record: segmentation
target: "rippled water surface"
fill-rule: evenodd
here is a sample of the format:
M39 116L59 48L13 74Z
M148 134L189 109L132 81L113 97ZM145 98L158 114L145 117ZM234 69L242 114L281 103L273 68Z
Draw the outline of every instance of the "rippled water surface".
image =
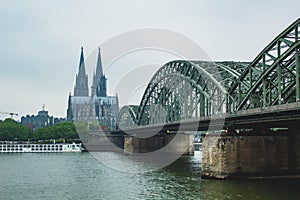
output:
M238 180L231 181L209 180L204 180L200 178L201 168L201 161L199 152L196 152L195 156L189 156L181 158L171 165L158 171L143 173L126 173L114 170L104 165L88 153L44 153L0 154L0 200L11 199L93 199L203 199L207 200L226 199L271 199L279 200L288 199L299 199L300 193L300 180ZM112 160L121 156L114 153L105 153L105 156L109 156ZM132 162L128 158L126 162Z

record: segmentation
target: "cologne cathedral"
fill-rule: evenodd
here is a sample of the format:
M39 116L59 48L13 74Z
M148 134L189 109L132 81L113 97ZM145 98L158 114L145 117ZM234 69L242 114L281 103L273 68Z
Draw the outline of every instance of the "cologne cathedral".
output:
M83 51L83 47L81 47L81 53L80 57L78 73L76 76L76 80L74 88L74 92L73 96L69 94L67 114L67 120L75 122L82 121L99 121L102 126L112 130L115 129L119 110L118 101L118 96L107 96L107 79L103 72L101 57L100 48L99 48L97 60L96 69L93 75L91 90L91 95L89 95L88 76L85 69L85 64Z

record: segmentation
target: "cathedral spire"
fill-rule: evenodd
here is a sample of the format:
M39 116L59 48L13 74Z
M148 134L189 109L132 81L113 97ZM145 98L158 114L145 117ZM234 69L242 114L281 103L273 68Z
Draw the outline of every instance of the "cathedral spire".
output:
M85 67L84 56L83 51L83 47L81 47L81 51L79 65L78 74L76 76L76 83L74 89L74 96L88 96L88 75L86 74Z
M85 75L86 74L85 69L84 55L83 52L83 45L81 48L80 60L79 63L79 67L78 76L83 75Z
M92 99L95 95L100 96L107 96L106 93L106 78L103 72L102 62L101 55L101 51L99 47L98 50L98 54L96 68L96 73L94 74L92 88Z
M97 77L101 77L103 74L102 61L101 57L100 46L98 50L98 55L96 69L96 75Z

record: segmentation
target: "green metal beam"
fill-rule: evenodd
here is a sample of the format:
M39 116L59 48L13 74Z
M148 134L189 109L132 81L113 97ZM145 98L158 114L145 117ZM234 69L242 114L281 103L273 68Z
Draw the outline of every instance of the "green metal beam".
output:
M300 82L299 77L300 69L299 52L299 48L296 48L295 56L296 68L295 66L296 76L295 74L296 80L296 101L299 102L300 100ZM299 28L300 27L296 26L295 31L295 42L298 41L299 33Z
M274 71L274 70L280 62L288 56L297 48L299 48L300 44L300 41L294 43L294 45L286 51L278 58L277 59L266 71L264 71L258 79L258 80L253 86L253 87L248 90L245 96L236 109L239 110L244 106L246 102L249 98L249 97L257 88L262 82L262 80L266 78L270 73Z

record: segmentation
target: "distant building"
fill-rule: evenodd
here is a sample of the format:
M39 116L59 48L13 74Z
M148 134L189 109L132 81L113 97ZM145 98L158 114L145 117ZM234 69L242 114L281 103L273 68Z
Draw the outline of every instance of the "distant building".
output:
M96 71L93 76L93 79L91 89L91 95L89 95L88 76L85 70L85 65L84 58L83 49L81 46L81 53L80 57L78 73L76 76L76 80L74 88L74 93L73 97L70 92L69 94L67 114L67 120L75 122L80 121L100 121L100 124L110 129L115 129L119 110L118 100L118 96L107 96L107 79L103 72L101 57L100 49L99 47L97 62L96 67Z
M48 127L48 126L52 126L60 122L63 122L67 120L64 118L56 118L52 116L49 116L48 111L45 110L44 105L43 108L41 111L39 111L37 115L27 115L26 117L22 116L21 119L21 124L22 124L30 128L35 131L39 128Z

